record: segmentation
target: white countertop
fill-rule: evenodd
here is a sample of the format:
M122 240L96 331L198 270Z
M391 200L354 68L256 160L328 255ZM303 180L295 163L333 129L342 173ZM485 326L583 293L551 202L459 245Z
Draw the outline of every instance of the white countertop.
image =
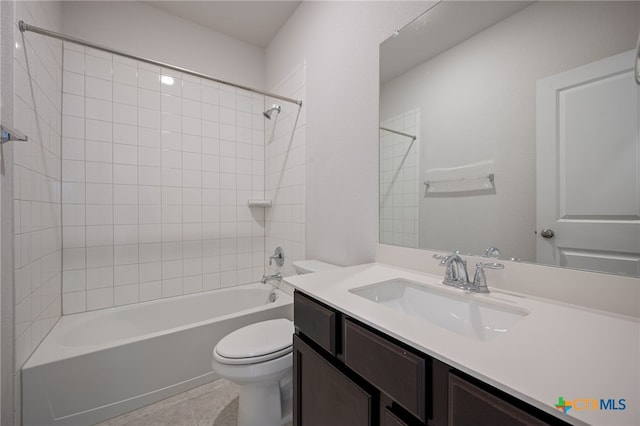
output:
M636 318L625 317L495 289L489 294L469 294L465 296L516 307L529 313L507 332L486 341L477 340L452 332L423 320L408 316L349 292L348 290L396 278L403 278L459 295L465 292L441 284L442 276L409 271L378 263L373 263L323 272L285 278L286 282L307 294L429 355L570 423L580 425L640 426L640 323ZM569 401L581 399L615 399L618 408L618 400L625 399L625 410L585 410L579 405L564 414L554 407L560 396Z

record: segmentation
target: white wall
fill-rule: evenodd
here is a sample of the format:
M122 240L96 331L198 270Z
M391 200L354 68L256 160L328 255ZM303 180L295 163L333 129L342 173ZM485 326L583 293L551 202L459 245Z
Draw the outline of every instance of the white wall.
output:
M63 14L62 31L66 34L147 58L163 62L210 75L217 78L250 87L260 89L264 87L264 49L254 46L171 15L146 3L134 1L64 1L63 6Z
M318 259L341 265L351 265L373 260L378 234L378 69L379 43L430 6L434 2L303 2L266 49L266 87L273 87L298 64L307 61L305 110L306 114L306 257Z
M14 230L15 330L15 423L20 425L20 368L50 330L61 315L62 238L60 198L61 148L62 42L31 33L24 34L24 39L14 25L14 39L17 43L14 53L14 126L29 137L29 142L12 142L14 150L13 179ZM19 20L60 31L61 27L61 6L59 2L16 2L14 23Z
M536 227L536 182L535 135L536 81L541 78L631 49L638 38L638 2L538 2L440 55L385 84L381 90L381 118L392 117L406 110L418 107L422 112L420 181L426 180L425 171L437 167L456 167L487 160L494 161L495 193L454 195L422 196L420 207L420 247L480 253L490 245L499 247L505 255L535 262L536 251L534 231Z

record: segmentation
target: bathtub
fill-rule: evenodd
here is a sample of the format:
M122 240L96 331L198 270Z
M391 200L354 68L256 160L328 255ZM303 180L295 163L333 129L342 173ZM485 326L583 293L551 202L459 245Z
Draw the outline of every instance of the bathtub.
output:
M292 297L262 284L247 285L103 310L63 316L22 368L23 425L89 425L127 412L214 380L218 377L211 369L212 349L222 337L234 330L254 322L283 317L293 319Z

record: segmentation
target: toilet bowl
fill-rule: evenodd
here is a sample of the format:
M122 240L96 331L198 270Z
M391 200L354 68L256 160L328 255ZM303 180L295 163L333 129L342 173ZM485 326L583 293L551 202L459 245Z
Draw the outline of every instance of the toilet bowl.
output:
M212 365L214 372L240 386L238 417L238 425L247 426L279 426L291 421L291 402L292 336L294 332L293 322L283 318L255 323L239 329L222 338L214 348Z
M220 376L239 385L240 391L238 413L238 426L280 426L292 421L292 382L293 340L294 326L292 321L281 318L255 323L241 328L229 334L219 341L213 351L212 369ZM336 268L336 266L316 261L298 261L293 264L298 274Z
M283 318L259 322L239 329L222 338L213 350L212 366L214 371L224 378L240 385L240 399L238 405L238 426L279 426L291 421L291 400L292 396L291 377L291 367L293 363L293 321Z

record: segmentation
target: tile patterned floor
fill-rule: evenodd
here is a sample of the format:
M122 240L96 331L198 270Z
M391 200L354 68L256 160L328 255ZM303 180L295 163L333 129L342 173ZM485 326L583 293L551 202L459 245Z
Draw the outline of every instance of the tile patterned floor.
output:
M238 386L224 379L220 379L210 383L156 403L98 424L99 426L237 426L237 416Z
M223 378L183 393L98 424L97 426L243 426L237 424L237 418L239 387ZM291 422L284 426L292 426Z

